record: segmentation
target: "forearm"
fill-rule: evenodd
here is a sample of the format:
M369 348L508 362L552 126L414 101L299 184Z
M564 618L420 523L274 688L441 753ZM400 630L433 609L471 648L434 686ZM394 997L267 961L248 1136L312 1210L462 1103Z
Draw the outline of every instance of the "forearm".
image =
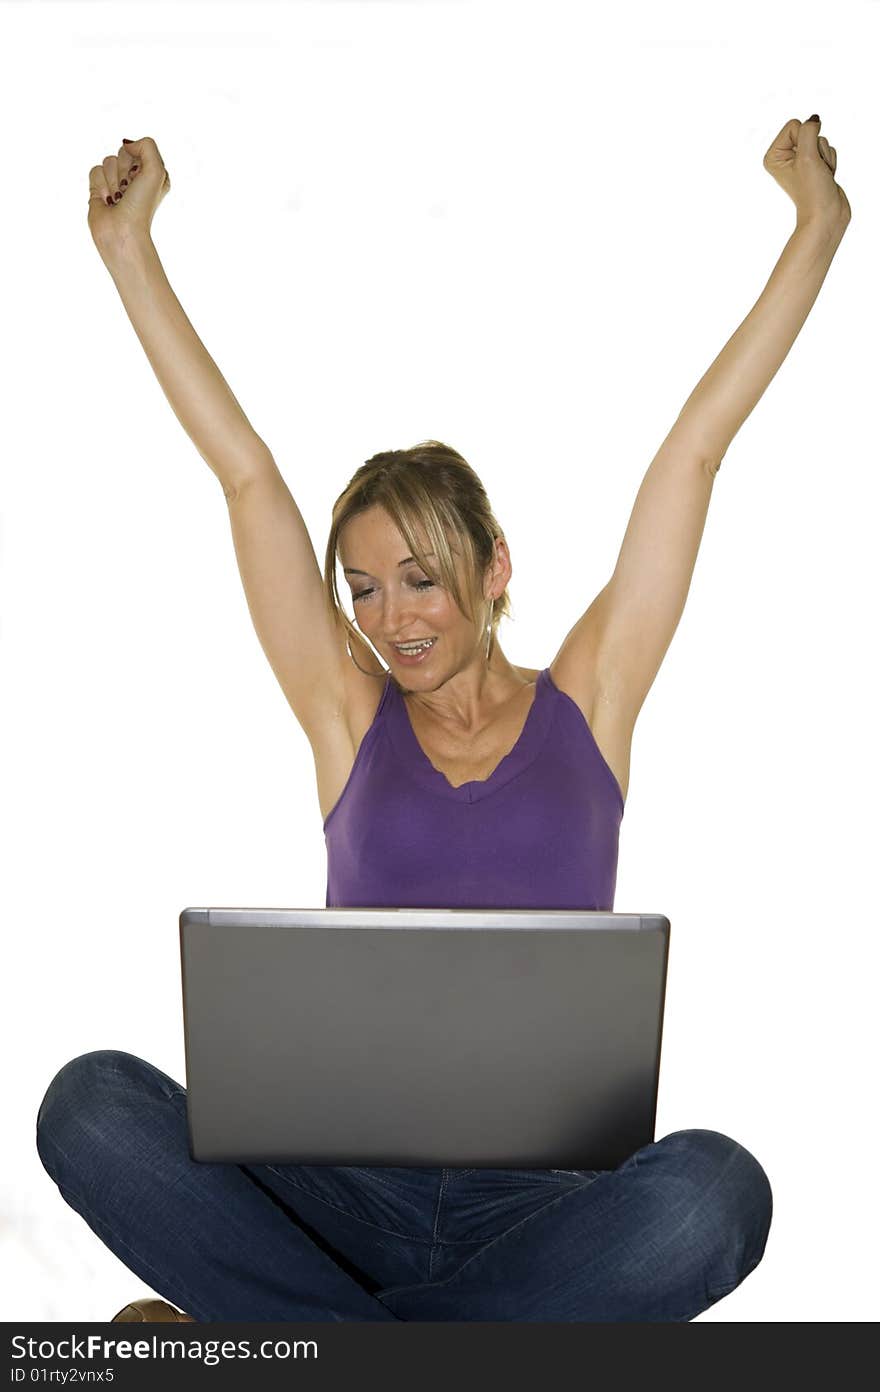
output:
M818 294L847 225L806 224L798 225L787 243L759 299L695 388L679 416L702 446L706 459L718 466L733 438L764 392L791 348Z
M264 462L269 449L251 426L234 395L188 319L168 281L152 239L148 238L102 253L131 322L170 405L193 444L220 481L227 498L233 495L242 481Z

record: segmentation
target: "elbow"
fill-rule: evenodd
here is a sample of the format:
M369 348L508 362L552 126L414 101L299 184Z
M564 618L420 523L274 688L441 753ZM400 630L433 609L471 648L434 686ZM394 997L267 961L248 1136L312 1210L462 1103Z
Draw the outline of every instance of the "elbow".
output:
M712 482L719 471L721 464L721 458L717 457L706 457L703 462L703 468Z

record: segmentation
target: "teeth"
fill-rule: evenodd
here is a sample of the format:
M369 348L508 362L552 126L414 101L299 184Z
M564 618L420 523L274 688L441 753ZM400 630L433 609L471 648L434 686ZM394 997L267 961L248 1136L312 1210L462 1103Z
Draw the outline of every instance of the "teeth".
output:
M411 654L426 649L432 645L434 640L432 639L422 643L409 645L396 645L401 651L407 654Z

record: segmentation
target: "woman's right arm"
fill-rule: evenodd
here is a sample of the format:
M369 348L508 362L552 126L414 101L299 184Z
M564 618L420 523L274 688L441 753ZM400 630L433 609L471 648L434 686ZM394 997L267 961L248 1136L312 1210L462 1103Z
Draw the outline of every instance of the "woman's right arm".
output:
M96 246L118 290L130 320L174 412L200 454L219 479L228 503L235 551L251 617L263 650L300 724L313 742L336 734L350 679L344 627L335 621L326 602L321 571L304 521L266 443L257 435L189 321L168 282L149 232L153 215L171 184L155 142L147 137L124 148L90 171L89 225ZM122 198L106 204L118 190Z
M169 284L150 233L156 211L171 188L170 177L154 138L146 137L134 142L123 142L116 155L110 155L90 170L88 222L93 241L116 286L130 320L171 407L201 456L219 479L228 501L235 497L242 482L265 472L272 460L267 446L253 429L218 368L198 336Z
M113 279L131 323L173 411L203 459L219 479L228 501L235 497L243 483L272 465L269 448L254 430L218 368L187 317L168 280L151 237L146 231L115 242L101 251L102 259Z

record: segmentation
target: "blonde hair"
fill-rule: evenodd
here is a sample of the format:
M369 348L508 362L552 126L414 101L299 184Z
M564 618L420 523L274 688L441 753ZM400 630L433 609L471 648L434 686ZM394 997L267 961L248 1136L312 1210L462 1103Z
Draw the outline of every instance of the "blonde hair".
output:
M460 453L440 441L429 439L408 448L377 453L360 466L334 504L324 563L325 595L332 614L348 630L349 638L359 636L342 607L336 582L339 535L346 522L375 505L385 509L402 535L412 555L430 579L447 589L464 615L473 623L486 604L482 589L485 572L495 559L495 539L505 539L481 480ZM501 618L511 616L511 601L506 587L493 606L490 643L494 640ZM428 537L427 550L435 553L439 566L432 567L418 545L417 531ZM454 554L463 554L466 590L463 594L455 568ZM455 539L462 551L458 553L450 539Z

